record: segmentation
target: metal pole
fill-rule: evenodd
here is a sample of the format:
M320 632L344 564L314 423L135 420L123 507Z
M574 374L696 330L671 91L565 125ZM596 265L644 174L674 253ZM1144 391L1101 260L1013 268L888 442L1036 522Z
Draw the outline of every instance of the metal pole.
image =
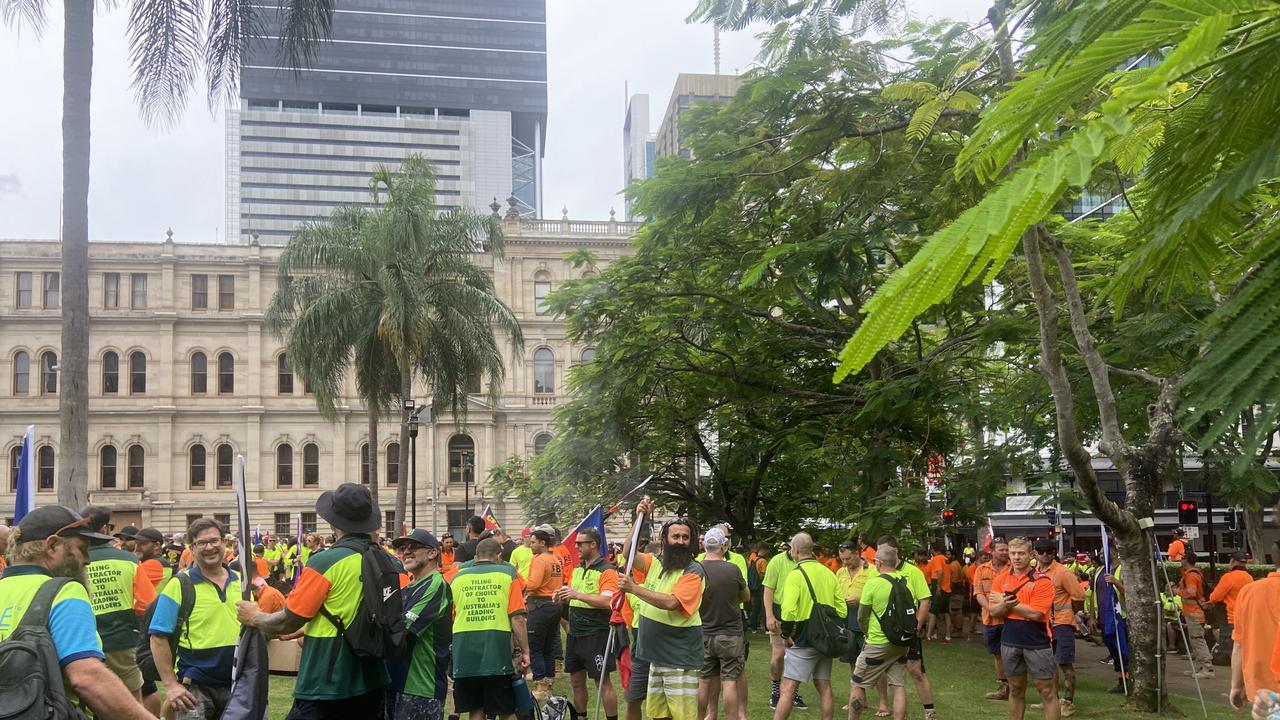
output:
M417 425L416 420L411 427L410 436L411 451L410 462L411 471L410 474L410 508L411 528L417 528L416 513L416 447Z
M1209 556L1209 565L1210 581L1216 583L1218 579L1216 564L1217 545L1213 518L1213 499L1211 493L1206 492L1206 509L1208 517L1208 535L1205 540L1204 546Z
M434 418L431 418L429 439L430 437L430 460L431 482L432 508L432 528L433 532L438 534L442 532L439 524L438 515L438 491L436 465L436 447L434 429Z

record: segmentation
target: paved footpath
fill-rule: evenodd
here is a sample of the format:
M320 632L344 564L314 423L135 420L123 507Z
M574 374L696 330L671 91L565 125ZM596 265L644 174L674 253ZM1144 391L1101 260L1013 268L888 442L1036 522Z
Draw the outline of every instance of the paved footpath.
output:
M1110 655L1104 648L1084 640L1077 640L1077 672L1082 673L1114 683L1115 675L1110 661L1104 665L1101 661ZM1196 703L1197 694L1196 681L1184 674L1192 668L1187 655L1167 655L1166 664L1168 671L1166 682L1170 692L1192 699L1192 703ZM1207 705L1225 704L1230 685L1230 667L1215 667L1216 678L1209 680L1198 680ZM1192 708L1184 701L1178 704L1187 716L1199 715L1199 708Z

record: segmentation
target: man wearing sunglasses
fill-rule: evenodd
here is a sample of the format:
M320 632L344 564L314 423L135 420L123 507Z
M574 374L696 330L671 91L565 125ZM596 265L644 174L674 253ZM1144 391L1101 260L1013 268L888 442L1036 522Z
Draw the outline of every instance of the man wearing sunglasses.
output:
M600 534L595 528L589 527L577 531L576 544L581 563L572 570L571 584L560 588L555 595L558 601L568 603L569 622L564 669L570 676L574 705L581 715L587 711L587 680L598 681L604 676L602 699L605 715L608 720L616 720L618 714L616 693L609 676L615 669L615 659L605 652L610 630L611 601L618 588L618 571L602 556Z
M1054 595L1050 622L1054 660L1063 677L1063 685L1060 698L1061 716L1065 718L1073 717L1075 711L1074 703L1076 680L1076 674L1074 666L1076 650L1075 639L1075 604L1083 605L1084 593L1074 574L1058 561L1056 550L1057 543L1052 539L1042 538L1035 542L1034 549L1037 561L1037 570L1053 582Z
M112 537L91 531L87 520L69 508L61 506L45 506L27 513L10 537L9 557L12 562L0 578L0 642L14 633L42 585L55 578L72 578L54 596L49 610L47 623L65 686L99 717L139 720L153 717L105 664L105 657L95 629L94 615L84 581L89 541L108 543Z
M415 529L410 533L393 541L392 546L412 580L402 593L409 647L404 655L387 661L392 677L392 687L399 693L395 700L393 717L399 720L440 720L447 692L447 669L451 652L451 597L449 587L440 571L440 543L432 533L423 529Z

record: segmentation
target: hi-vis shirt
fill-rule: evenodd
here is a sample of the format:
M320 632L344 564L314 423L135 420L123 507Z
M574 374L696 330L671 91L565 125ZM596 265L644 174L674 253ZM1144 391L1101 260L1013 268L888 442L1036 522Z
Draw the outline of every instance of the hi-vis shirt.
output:
M157 596L156 589L145 572L141 571L138 558L131 553L105 545L90 547L88 565L86 570L92 606L104 652L136 648L139 637L138 619L140 615Z
M524 587L514 568L508 564L485 561L475 561L460 568L450 586L454 614L452 644L454 678L497 676L510 676L514 671L511 655L511 616L525 614Z
M104 659L101 643L94 628L94 617L85 587L78 582L73 581L65 584L53 601L48 619L48 626L59 662L64 667L74 661L86 658ZM39 588L53 577L46 569L37 565L24 564L7 567L0 579L0 641L5 640L14 632Z

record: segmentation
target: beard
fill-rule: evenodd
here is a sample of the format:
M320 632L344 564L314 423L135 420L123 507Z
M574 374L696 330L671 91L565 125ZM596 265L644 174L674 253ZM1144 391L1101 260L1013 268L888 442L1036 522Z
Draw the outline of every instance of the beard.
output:
M675 570L682 571L692 562L693 554L689 546L682 544L674 544L670 545L665 545L661 559L664 570Z
M51 569L51 574L56 577L70 578L78 582L85 587L89 587L84 565L80 560L69 553L59 565Z

